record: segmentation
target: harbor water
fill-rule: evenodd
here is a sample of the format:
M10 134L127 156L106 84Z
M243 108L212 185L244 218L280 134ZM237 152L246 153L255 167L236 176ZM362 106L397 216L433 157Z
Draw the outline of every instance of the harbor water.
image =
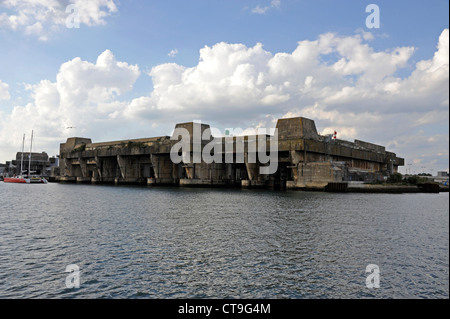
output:
M250 190L201 189L160 187L102 186L62 184L34 185L17 185L0 183L0 298L150 298L287 298L291 299L336 298L449 298L449 193L433 194L372 194ZM72 273L65 270L70 265L78 267L78 287L70 287L67 280ZM375 283L374 274L380 285L369 287L368 283Z

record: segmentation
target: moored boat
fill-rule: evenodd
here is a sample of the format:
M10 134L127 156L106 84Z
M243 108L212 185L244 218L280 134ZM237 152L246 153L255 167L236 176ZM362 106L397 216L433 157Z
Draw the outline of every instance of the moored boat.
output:
M11 183L26 184L30 184L30 179L22 176L13 176L15 177L7 178L5 176L4 181L4 183Z
M32 151L33 135L33 131L32 131L30 147L30 150L28 158L28 169L27 176L19 175L18 176L14 175L13 177L4 178L4 183L8 183L29 184L47 184L47 180L44 177L36 176L31 175L31 161ZM20 171L22 175L23 173L23 161L24 151L25 133L23 139L22 153L21 166Z
M47 184L48 182L44 177L36 176L14 176L16 177L7 178L5 177L3 181L5 182L3 183L8 183L27 184Z
M31 176L29 179L31 184L47 184L48 182L44 177L36 176Z

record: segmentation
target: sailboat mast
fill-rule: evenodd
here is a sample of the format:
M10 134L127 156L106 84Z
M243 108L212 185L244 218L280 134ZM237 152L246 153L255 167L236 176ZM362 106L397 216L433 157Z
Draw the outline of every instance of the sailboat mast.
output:
M30 149L29 160L28 175L30 178L31 174L31 154L32 150L33 136L33 129L32 131L31 138Z
M23 142L21 156L21 167L19 175L22 175L23 171L23 165L24 151L25 135L24 133L23 138Z

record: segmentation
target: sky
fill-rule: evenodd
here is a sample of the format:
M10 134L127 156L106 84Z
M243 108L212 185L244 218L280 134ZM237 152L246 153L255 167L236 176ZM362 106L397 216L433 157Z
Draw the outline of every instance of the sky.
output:
M405 166L399 169L403 173L435 173L449 169L449 0L369 0L157 0L0 0L0 164L13 159L22 146L23 133L28 150L32 129L34 133L33 151L59 155L59 144L74 136L90 138L96 142L170 135L176 123L202 121L223 132L228 128L274 128L278 118L302 116L314 120L320 135L336 132L339 139L352 141L356 139L381 145L405 159Z

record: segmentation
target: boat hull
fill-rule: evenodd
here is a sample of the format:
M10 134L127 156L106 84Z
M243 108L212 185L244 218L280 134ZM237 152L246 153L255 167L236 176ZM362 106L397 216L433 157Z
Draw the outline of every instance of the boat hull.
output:
M4 178L4 182L7 183L26 184L47 184L47 180L45 178L33 176L32 177L28 177L18 176L20 177Z
M16 178L12 177L14 178L4 178L4 183L8 183L25 184L29 184L30 182L30 180L29 179L21 178Z
M30 181L31 184L47 184L47 180L44 178L31 178Z

